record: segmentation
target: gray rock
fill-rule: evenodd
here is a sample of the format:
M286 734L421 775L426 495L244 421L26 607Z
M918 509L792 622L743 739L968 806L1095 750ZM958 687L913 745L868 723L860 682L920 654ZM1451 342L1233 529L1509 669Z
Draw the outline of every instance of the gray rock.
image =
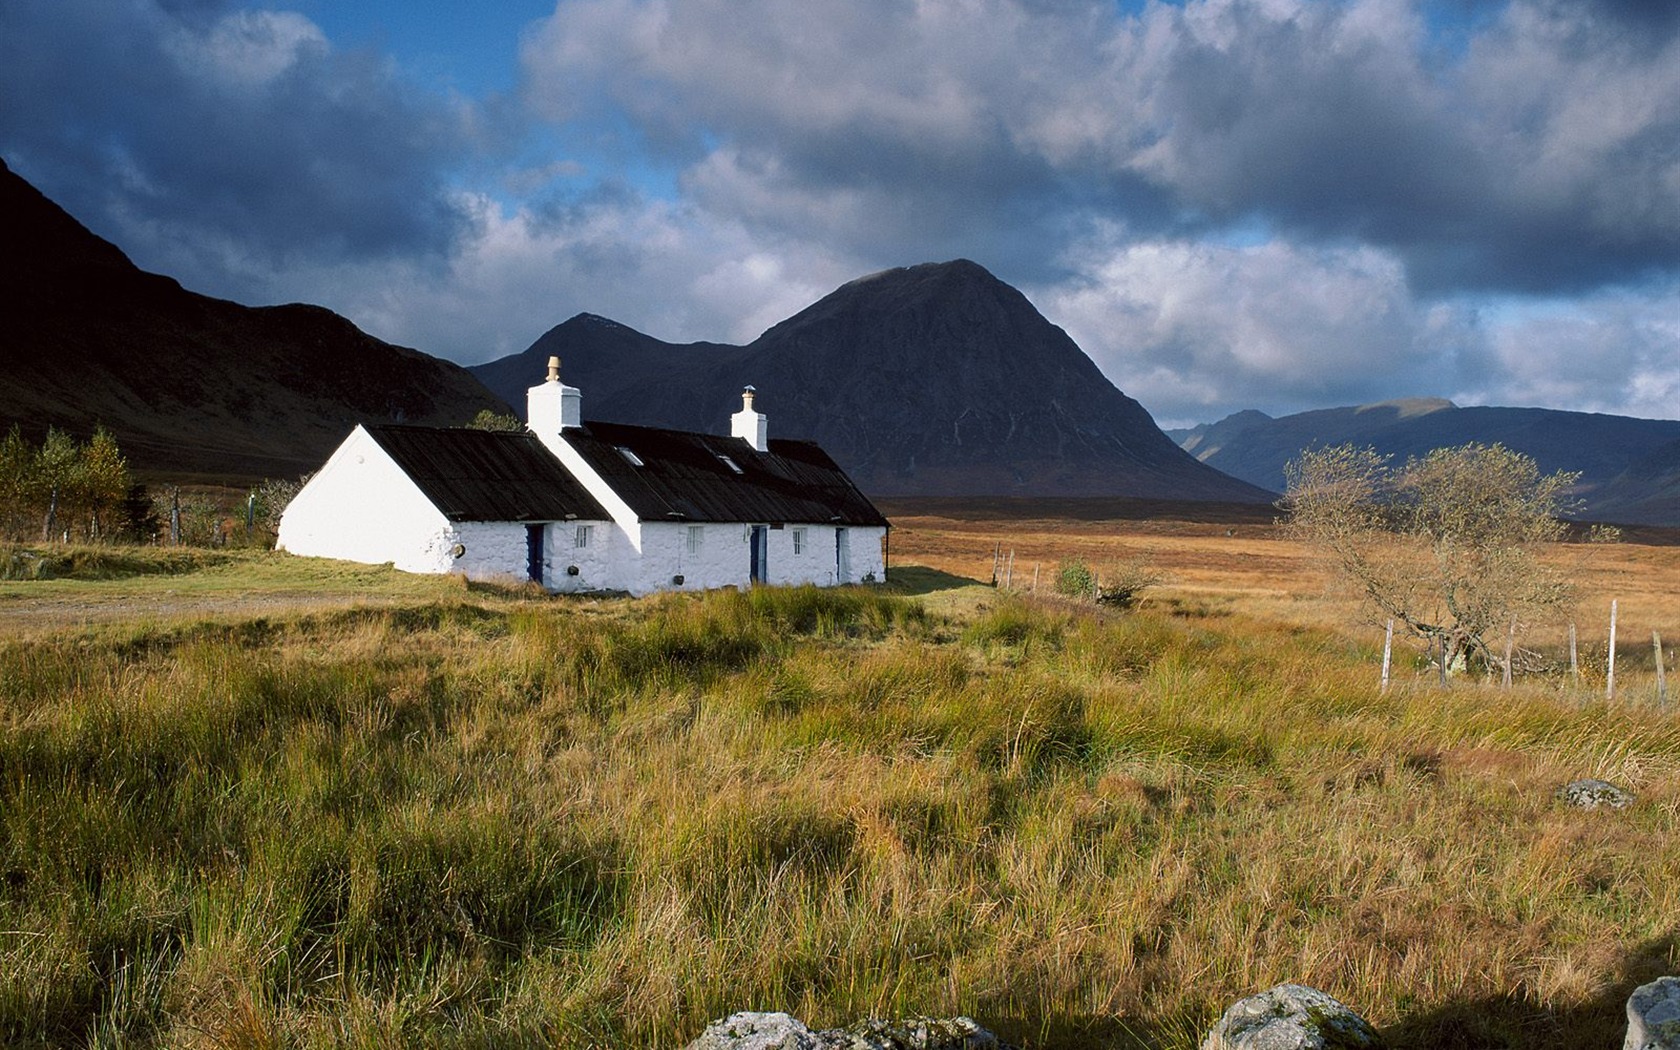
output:
M941 1019L919 1017L904 1020L888 1021L869 1019L843 1030L821 1032L822 1038L838 1040L824 1045L839 1050L1011 1050L1007 1046L969 1017Z
M1680 977L1666 976L1636 989L1627 1001L1628 1029L1623 1050L1680 1050Z
M1591 779L1581 779L1573 782L1558 790L1556 797L1566 804L1580 808L1589 809L1607 808L1622 809L1632 804L1635 798L1632 794L1603 780Z
M785 1013L740 1012L713 1023L685 1050L1015 1050L968 1017L941 1019L920 1017L893 1021L869 1019L846 1028L813 1032L800 1021Z
M785 1013L777 1012L738 1012L724 1019L712 1022L699 1037L688 1045L687 1050L822 1050L826 1045L800 1021Z
M1373 1050L1383 1045L1379 1036L1365 1020L1328 994L1305 986L1286 983L1240 1001L1228 1009L1201 1044L1201 1050Z

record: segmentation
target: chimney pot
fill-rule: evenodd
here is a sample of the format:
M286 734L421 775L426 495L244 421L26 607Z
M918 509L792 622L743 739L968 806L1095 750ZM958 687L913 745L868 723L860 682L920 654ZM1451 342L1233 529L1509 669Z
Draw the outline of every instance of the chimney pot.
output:
M581 426L581 395L577 389L563 384L559 378L560 359L556 355L548 358L547 381L529 388L527 392L527 426L548 444L557 439L561 431Z
M731 435L746 441L759 452L767 451L767 434L766 417L754 409L755 388L749 384L743 391L743 408L731 417Z

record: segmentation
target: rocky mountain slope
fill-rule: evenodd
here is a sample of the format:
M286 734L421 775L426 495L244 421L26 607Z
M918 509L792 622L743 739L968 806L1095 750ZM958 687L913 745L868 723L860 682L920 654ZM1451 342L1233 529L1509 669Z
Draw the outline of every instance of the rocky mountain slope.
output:
M1612 481L1593 493L1591 508L1594 516L1610 521L1637 524L1680 526L1680 439L1659 447L1638 459Z
M1023 295L973 262L961 260L885 271L849 283L744 346L665 343L598 316L582 314L549 331L524 352L472 369L496 394L518 406L527 387L541 381L549 354L563 358L562 378L582 391L585 417L724 433L745 385L754 385L773 435L815 439L871 494L1084 496L1115 495L1189 500L1270 501L1271 494L1203 466L1168 439L1139 404L1119 391L1063 331L1044 318Z
M1402 460L1438 448L1474 442L1499 443L1534 458L1544 472L1581 472L1582 517L1633 523L1680 525L1680 422L1534 408L1460 407L1440 399L1412 399L1361 406L1312 411L1276 418L1252 411L1171 435L1203 462L1251 483L1275 489L1284 487L1284 467L1305 449L1348 443L1371 447Z
M0 364L7 378L0 386L0 430L17 422L33 437L53 425L84 436L102 424L114 433L133 466L143 470L239 479L293 475L316 468L356 422L401 421L444 425L467 423L480 409L505 407L464 369L416 351L383 343L327 309L303 305L252 308L190 292L168 277L142 272L115 246L95 235L0 162L0 275L8 307L0 332Z

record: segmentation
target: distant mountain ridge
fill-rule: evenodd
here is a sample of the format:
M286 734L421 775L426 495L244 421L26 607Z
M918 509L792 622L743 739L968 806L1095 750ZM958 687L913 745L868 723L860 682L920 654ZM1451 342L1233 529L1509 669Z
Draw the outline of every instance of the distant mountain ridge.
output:
M1441 399L1409 399L1369 405L1317 410L1274 418L1249 409L1214 423L1171 432L1174 439L1204 462L1251 483L1280 490L1284 485L1284 466L1307 449L1349 443L1369 447L1401 459L1471 442L1498 443L1534 458L1544 472L1581 472L1582 517L1636 524L1680 525L1680 422L1536 408L1460 407Z
M93 234L0 161L0 277L9 307L0 328L0 362L8 378L0 387L0 430L16 422L34 437L53 425L83 436L102 424L113 432L133 466L146 470L213 475L233 479L293 475L316 468L357 422L406 422L465 425L480 409L506 407L460 366L374 339L332 311L308 304L254 308L193 293L170 278L141 271L115 246Z
M773 435L817 440L871 495L1112 496L1267 503L1273 495L1201 465L1162 433L1143 408L1113 385L1065 332L1045 319L1021 293L969 260L892 269L851 281L743 346L709 343L669 344L592 314L579 314L546 333L523 352L471 369L502 399L522 405L526 388L541 380L548 355L562 357L562 378L582 391L584 417L724 433L745 385L754 385Z

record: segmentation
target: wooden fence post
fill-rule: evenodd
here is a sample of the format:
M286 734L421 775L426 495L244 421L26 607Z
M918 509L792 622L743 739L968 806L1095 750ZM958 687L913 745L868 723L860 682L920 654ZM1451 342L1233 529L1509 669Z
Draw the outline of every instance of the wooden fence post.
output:
M1503 688L1508 689L1512 688L1512 659L1514 647L1514 636L1517 623L1517 617L1513 616L1508 632L1504 655L1503 678Z
M1617 624L1617 600L1613 599L1611 606L1609 632L1609 638L1606 697L1607 701L1614 700L1615 686L1616 628Z
M1657 702L1659 707L1666 707L1667 702L1666 681L1663 650L1660 635L1657 631L1653 631L1653 643L1656 666Z
M1391 618L1387 621L1381 673L1381 691L1386 692L1390 683L1391 655L1393 631L1393 619Z
M1569 625L1569 646L1570 672L1573 681L1578 688L1580 680L1580 675L1577 650L1577 631L1576 624L1572 621Z
M1012 572L1014 556L1014 550L1012 549L1008 556L1005 571L1005 582L1004 586L1006 590L1012 589Z
M1035 596L1037 591L1039 578L1039 571L1040 563L1035 562L1034 566L1033 575L1032 592Z

